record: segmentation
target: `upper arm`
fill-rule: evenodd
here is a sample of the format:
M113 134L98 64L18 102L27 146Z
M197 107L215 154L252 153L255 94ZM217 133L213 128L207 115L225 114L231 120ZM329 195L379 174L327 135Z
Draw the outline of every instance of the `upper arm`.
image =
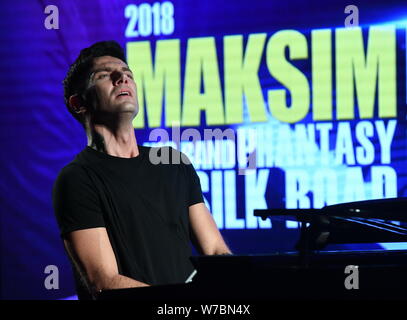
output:
M98 290L99 290L106 286L109 279L118 274L118 268L117 263L107 232L105 228L100 227L74 231L66 235L64 239L64 244L67 251L79 272L86 277L87 283Z
M65 235L74 231L78 230L102 227L106 227L102 210L102 204L96 186L89 173L85 168L77 165L69 165L62 169L54 184L53 193L53 202L54 212L57 220L61 235L65 237Z
M189 216L191 228L196 241L198 246L198 250L202 253L208 255L230 253L230 251L223 239L221 234L211 214L204 203L202 202L193 205L189 207Z

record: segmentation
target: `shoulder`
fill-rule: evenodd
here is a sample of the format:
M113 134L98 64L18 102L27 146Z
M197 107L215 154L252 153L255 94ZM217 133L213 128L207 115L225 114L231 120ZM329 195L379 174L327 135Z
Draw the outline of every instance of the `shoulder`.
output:
M72 162L68 164L61 169L58 174L58 178L65 178L81 176L86 173L86 172L85 168L81 165L77 163L73 162Z
M73 160L72 160L61 169L58 174L57 179L61 180L62 179L72 180L76 179L85 178L89 176L89 171L93 166L97 165L100 160L99 158L95 157L95 153L92 153L88 147L85 147L82 151L75 156Z
M54 184L54 188L77 187L84 184L89 184L90 180L87 171L85 167L73 161L61 169L57 176Z

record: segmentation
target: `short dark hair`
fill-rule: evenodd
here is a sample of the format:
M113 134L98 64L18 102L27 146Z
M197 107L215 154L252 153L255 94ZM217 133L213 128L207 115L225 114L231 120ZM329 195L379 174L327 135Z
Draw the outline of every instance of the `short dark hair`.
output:
M63 82L64 90L64 97L66 106L71 114L84 126L84 118L79 114L72 111L69 105L69 97L76 94L83 100L85 92L86 91L90 74L93 64L93 59L102 56L111 56L121 60L127 64L127 63L123 49L116 41L102 41L93 44L89 47L82 50L81 51L78 57L70 67L66 77Z

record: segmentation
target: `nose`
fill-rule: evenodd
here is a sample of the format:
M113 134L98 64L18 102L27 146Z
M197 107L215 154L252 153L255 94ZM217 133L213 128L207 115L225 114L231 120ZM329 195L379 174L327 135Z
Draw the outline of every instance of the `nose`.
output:
M124 72L116 72L112 74L112 78L114 85L122 84L123 83L127 83L128 81L127 77Z

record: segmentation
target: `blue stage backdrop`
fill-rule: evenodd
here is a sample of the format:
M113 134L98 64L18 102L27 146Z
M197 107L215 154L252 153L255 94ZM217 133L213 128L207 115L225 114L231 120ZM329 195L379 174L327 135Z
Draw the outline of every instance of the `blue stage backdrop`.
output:
M230 247L236 254L257 254L291 249L298 235L297 223L260 221L252 215L255 208L320 208L326 205L352 201L407 196L406 140L406 43L407 7L404 1L220 1L159 1L101 0L97 1L15 0L0 2L1 127L1 235L1 297L8 299L61 299L75 295L70 264L65 254L52 208L52 187L59 170L87 145L86 137L82 128L67 111L64 104L62 82L70 65L81 49L101 40L115 40L122 44L137 81L140 112L134 121L138 143L146 145L170 144L187 154L198 172L205 200ZM58 271L57 288L51 289L46 277ZM374 248L395 248L390 244L374 244Z

